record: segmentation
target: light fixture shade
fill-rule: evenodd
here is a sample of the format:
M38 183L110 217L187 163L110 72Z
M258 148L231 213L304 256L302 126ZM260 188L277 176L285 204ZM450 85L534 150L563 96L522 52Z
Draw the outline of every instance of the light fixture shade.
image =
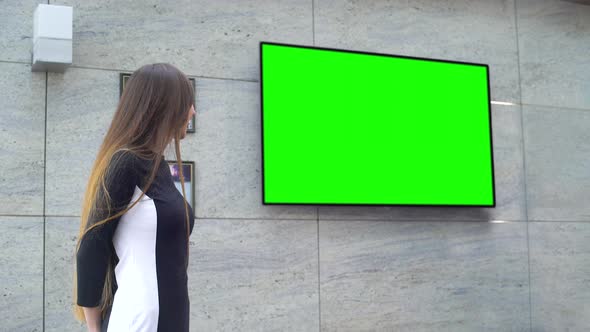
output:
M72 62L72 30L73 8L69 6L39 4L34 13L32 68L33 71L44 71L63 72Z

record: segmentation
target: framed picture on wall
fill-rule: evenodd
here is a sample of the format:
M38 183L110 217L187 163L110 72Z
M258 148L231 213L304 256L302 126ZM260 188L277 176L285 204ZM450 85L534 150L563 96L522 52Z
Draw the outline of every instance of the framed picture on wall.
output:
M194 161L183 161L182 169L184 177L185 184L186 198L188 203L190 204L194 212L195 208L195 200ZM172 178L177 189L182 196L182 190L178 164L175 160L166 160L169 165Z
M131 73L120 73L120 98L122 94L127 81L131 75Z
M124 90L126 83L130 77L132 73L120 73L120 96L121 96ZM187 127L187 133L194 133L195 131L195 115L193 115ZM194 78L189 78L193 86L193 91L196 91L196 83ZM195 106L195 111L196 109L196 104Z

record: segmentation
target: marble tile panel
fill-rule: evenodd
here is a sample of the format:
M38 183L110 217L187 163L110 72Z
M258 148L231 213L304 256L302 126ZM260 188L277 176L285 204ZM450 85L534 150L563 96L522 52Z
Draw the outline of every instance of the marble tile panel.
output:
M47 215L73 216L80 215L82 201L93 162L115 112L119 98L119 72L76 68L71 68L64 73L49 73L48 83L47 110L47 146L46 211Z
M197 219L191 238L191 252L189 270L189 288L191 303L191 331L317 331L319 327L318 286L317 222L302 220L257 220Z
M562 107L590 109L590 6L587 1L531 0L516 0L516 7L518 27L519 60L521 80L522 98L522 103Z
M80 323L74 318L73 309L74 298L73 293L75 262L75 249L77 241L79 229L79 218L71 217L48 217L46 220L45 265L45 331L51 331L55 332L66 331L78 331L82 332L87 331L86 325Z
M33 26L34 12L38 4L43 2L36 0L23 0L21 1L2 1L0 13L0 61L17 61L30 63L32 59L33 39Z
M572 110L524 105L524 135L528 216L530 220L583 221L590 221L590 205L588 199L590 191L590 110Z
M529 225L530 247L532 331L590 331L590 224L585 223L552 222L548 223L531 222Z
M405 222L338 220L326 221L320 220L320 265L321 331L529 331L529 294L526 231L526 223L450 222Z
M1 216L0 221L0 246L2 254L0 258L0 292L0 311L2 318L0 330L5 331L43 331L43 217L15 217Z
M45 109L45 87L46 77L45 73L32 73L30 65L13 63L0 63L0 90L2 94L0 101L0 214L25 215L43 215L44 159Z

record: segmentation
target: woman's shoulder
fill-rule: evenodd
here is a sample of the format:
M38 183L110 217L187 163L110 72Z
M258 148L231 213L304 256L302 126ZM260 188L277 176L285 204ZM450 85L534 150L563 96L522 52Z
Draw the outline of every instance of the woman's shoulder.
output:
M119 148L113 155L112 160L119 159L125 162L153 162L158 159L163 159L163 155L157 156L153 154L147 154L137 151L132 150L127 148Z
M138 175L142 176L152 170L155 161L153 156L147 156L128 149L119 149L113 154L109 164L109 168L119 170L119 173L124 173ZM165 159L160 155L161 163L160 161L161 168L165 163Z
M143 174L149 166L147 164L148 161L143 159L134 152L130 150L125 150L121 149L114 152L108 164L108 169L107 174L109 174L111 179L121 180L121 178L137 178L137 176Z
M130 150L122 149L118 149L120 150L115 151L112 156L109 164L118 168L125 167L132 167L137 165L135 164L141 163L143 159L139 157L136 153Z

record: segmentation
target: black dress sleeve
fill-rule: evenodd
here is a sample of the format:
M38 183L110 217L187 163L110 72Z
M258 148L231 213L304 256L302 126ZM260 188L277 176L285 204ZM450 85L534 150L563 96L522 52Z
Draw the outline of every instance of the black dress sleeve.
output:
M95 307L99 305L104 285L108 264L113 258L114 253L112 239L121 216L120 216L94 228L82 237L76 256L77 286L77 305L85 307ZM118 152L113 155L105 179L105 185L111 200L109 209L106 203L106 196L100 184L97 196L96 206L91 210L86 229L91 225L125 209L131 201L138 179L138 159L128 151Z

